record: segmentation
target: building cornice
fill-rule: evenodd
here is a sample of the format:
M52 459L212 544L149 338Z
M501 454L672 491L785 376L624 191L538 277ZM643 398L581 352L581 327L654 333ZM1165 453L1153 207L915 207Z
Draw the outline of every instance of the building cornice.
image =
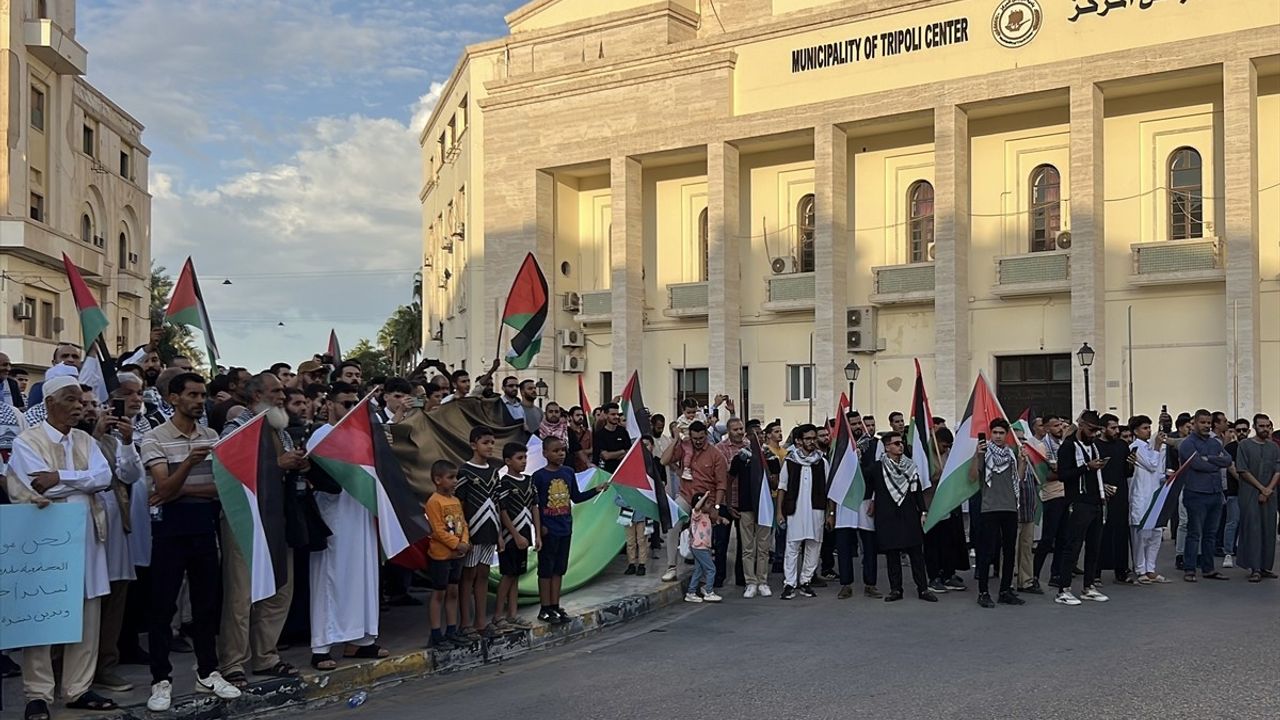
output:
M74 99L92 112L94 116L112 126L116 133L132 140L135 147L149 157L151 151L142 145L141 138L144 126L135 118L104 94L82 78L76 76ZM118 115L123 124L111 122L110 112ZM107 112L101 107L93 107L93 103L101 103Z

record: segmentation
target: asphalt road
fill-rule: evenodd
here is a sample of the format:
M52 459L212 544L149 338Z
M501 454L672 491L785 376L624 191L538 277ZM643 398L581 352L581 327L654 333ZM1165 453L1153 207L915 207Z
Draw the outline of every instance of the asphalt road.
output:
M890 604L860 596L838 602L833 585L812 600L744 599L734 592L720 605L681 605L592 638L493 667L372 689L365 705L351 710L345 703L306 710L307 718L354 720L361 718L569 719L738 718L1087 718L1235 719L1280 717L1280 682L1276 670L1280 645L1280 580L1249 585L1237 570L1230 581L1141 587L1106 585L1111 602L1073 607L1056 606L1049 596L1029 596L1028 606L979 609L974 592L948 594L934 605L913 598Z

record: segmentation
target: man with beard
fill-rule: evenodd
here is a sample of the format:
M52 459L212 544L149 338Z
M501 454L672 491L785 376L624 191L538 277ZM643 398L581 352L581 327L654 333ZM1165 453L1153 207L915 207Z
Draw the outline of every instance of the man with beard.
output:
M1069 517L1070 507L1064 485L1058 475L1058 454L1063 441L1065 424L1061 418L1049 414L1043 418L1045 433L1041 439L1046 448L1049 472L1040 489L1040 498L1042 505L1042 520L1041 537L1033 552L1033 588L1040 589L1039 579L1046 559L1051 553L1054 559L1050 567L1049 586L1055 586L1061 574L1061 564L1068 561L1074 565L1075 558L1066 559L1067 546L1069 542Z
M218 648L222 677L241 689L248 685L247 668L255 674L276 677L297 677L297 669L281 659L276 649L292 598L293 586L292 554L287 547L285 508L285 472L306 472L309 466L303 450L294 446L292 438L285 430L289 422L283 385L276 373L264 372L252 377L245 386L251 404L226 422L221 435L225 438L264 412L277 456L277 468L261 468L257 480L257 498L264 535L275 573L276 594L256 602L250 602L251 582L249 568L239 545L233 541L223 542L223 600ZM225 514L221 522L222 538L235 537Z
M1060 563L1054 558L1059 574L1057 585L1059 592L1055 599L1056 603L1069 606L1080 606L1082 601L1071 593L1073 565L1083 546L1085 554L1082 599L1105 603L1109 598L1097 590L1094 584L1099 575L1100 548L1103 524L1103 511L1108 496L1101 470L1107 464L1096 445L1096 438L1102 426L1101 420L1095 411L1085 411L1078 420L1078 429L1073 437L1063 442L1058 453L1058 473L1070 505L1069 539L1065 553Z
M725 503L728 467L723 455L707 442L707 427L702 422L694 421L677 441L672 443L662 455L660 462L664 467L675 469L679 474L679 496L675 499L680 510L687 514L691 513L692 500L695 495L704 494L708 496L707 504L711 507L707 511L713 526L719 522L718 508ZM676 579L677 571L674 548L678 547L680 528L677 523L670 529L666 542L668 546L668 567L662 578L665 583ZM616 418L618 405L610 403L608 417Z
M15 441L6 476L8 497L14 502L46 506L53 500L86 505L86 518L83 627L80 641L61 646L61 684L55 676L52 647L47 644L23 649L23 689L28 703L23 717L49 717L49 703L53 701L55 688L60 684L68 708L101 711L117 709L116 703L90 690L97 663L100 631L100 599L110 593L105 541L106 519L98 494L110 486L111 469L94 438L76 427L84 415L81 386L72 378L64 376L45 381L46 420L22 433Z
M806 597L815 597L811 584L818 568L821 539L823 534L829 467L827 460L817 448L817 428L811 424L805 424L796 429L797 442L783 463L778 485L782 498L777 511L780 526L785 522L787 536L784 563L784 586L781 599L792 600L797 592Z
M18 381L11 376L12 366L9 356L4 353L0 353L0 403L6 403L21 411L25 408L23 395Z
M731 534L736 528L741 539L742 530L738 527L739 519L738 509L742 503L741 490L749 485L748 479L732 473L726 473L726 502L723 508L729 522L715 525L712 530L715 573L714 588L723 587L727 574L727 551ZM732 468L735 458L740 456L749 461L750 455L745 426L741 419L734 417L725 421L726 435L715 447L725 457L726 467ZM735 584L740 587L746 585L742 555L742 543L739 541L735 569Z
M537 436L544 440L550 437L557 437L568 446L569 440L569 432L568 423L564 415L563 410L556 402L552 401L545 405L545 413L539 425Z
M1254 436L1240 442L1237 452L1236 467L1241 479L1239 490L1240 515L1237 565L1250 571L1249 582L1259 582L1262 578L1276 579L1274 568L1277 531L1277 488L1280 484L1280 445L1272 442L1273 430L1272 420L1265 414L1256 414L1253 419Z
M97 495L105 516L105 542L110 593L103 599L98 661L94 681L95 686L116 692L128 692L134 686L116 673L120 658L118 645L125 613L129 586L137 577L128 536L132 531L130 495L145 472L134 443L135 428L130 418L136 415L140 399L134 375L124 374L131 382L120 386L111 396L113 406L120 404L124 411L120 416L101 410L95 391L82 386L83 417L78 427L93 436L112 471L110 490Z
M247 391L247 384L252 376L245 368L234 367L229 369L225 377L226 386L225 391L228 397L214 403L209 413L208 426L217 433L221 432L233 408L242 408L250 405L252 400Z
M876 547L885 553L891 591L884 599L886 603L900 600L904 598L901 559L905 552L908 556L919 599L929 602L936 602L938 597L928 588L923 547L923 517L925 510L922 481L912 460L905 456L905 444L902 434L890 431L883 438L885 453L881 461L871 461L872 472L867 479L873 490L873 500L870 510L876 522Z
M1025 603L1013 593L1013 579L1016 551L1020 481L1026 470L1026 459L1008 444L1009 425L1005 419L997 417L991 421L988 430L991 440L980 437L974 456L969 466L969 479L977 491L977 506L983 515L977 553L978 605L990 609L996 607L989 593L989 571L998 554L1001 561L999 599L1000 604L1021 605Z
M567 463L573 466L575 473L584 471L590 466L593 449L593 433L587 422L586 416L581 407L574 406L569 413L568 444ZM655 442L656 451L659 457L666 446Z
M1102 470L1103 483L1108 487L1108 493L1101 545L1100 570L1113 570L1117 583L1132 583L1130 570L1129 493L1129 446L1120 436L1118 416L1108 413L1101 416L1103 427L1102 435L1097 445L1102 457L1107 461ZM1092 578L1096 583L1101 578Z

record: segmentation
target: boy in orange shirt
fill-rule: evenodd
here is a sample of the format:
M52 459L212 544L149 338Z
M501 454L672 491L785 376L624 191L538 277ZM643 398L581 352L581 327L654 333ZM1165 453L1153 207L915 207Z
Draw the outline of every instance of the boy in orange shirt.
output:
M469 643L457 640L458 594L462 570L462 560L471 548L468 528L461 501L454 494L457 481L457 466L445 459L432 464L432 478L437 490L426 502L426 515L433 531L428 544L429 564L427 570L430 586L433 591L430 601L429 615L431 628L430 646L439 649L452 649ZM449 621L447 627L442 627L445 620Z

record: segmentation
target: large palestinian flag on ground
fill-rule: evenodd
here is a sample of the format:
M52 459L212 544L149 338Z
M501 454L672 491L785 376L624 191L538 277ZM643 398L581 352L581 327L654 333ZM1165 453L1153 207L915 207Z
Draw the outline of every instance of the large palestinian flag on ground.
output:
M250 596L254 603L275 595L278 581L262 522L258 496L259 482L279 482L277 455L265 414L261 414L222 439L215 445L212 454L213 473L220 502L234 539L249 569L251 585ZM284 567L278 570L283 575Z
M651 433L651 426L650 415L644 403L641 392L638 370L633 372L622 393L620 409L624 424L633 442L638 440L643 436Z
M927 489L932 485L934 473L940 463L932 428L932 414L928 401L919 361L915 361L916 374L910 421L907 430L908 437L904 439L911 450L911 458L921 478L923 488Z
M984 374L980 373L977 379L962 420L955 433L955 442L949 455L927 516L924 529L929 530L939 521L949 515L951 511L960 506L977 491L977 487L969 478L970 465L974 461L978 442L977 437L980 432L988 436L990 422L997 417L1007 419L999 402L991 391Z
M510 341L511 346L504 357L513 368L523 370L528 368L541 348L542 336L549 312L549 295L547 281L533 254L529 253L522 264L512 285L502 315L501 324L516 330Z
M83 347L87 353L109 324L106 316L76 267L69 257L64 253L62 257L73 298L79 317L82 331Z
M664 492L660 492L648 471L647 454L642 442L636 440L624 457L612 477L612 486L622 498L625 505L651 518L662 518L664 513L674 521L682 520L685 516L674 501ZM659 502L663 503L666 507L660 509Z
M188 258L174 287L165 316L165 322L192 327L201 331L210 357L210 363L213 367L220 356L218 351L206 305L199 287L192 259Z
M378 420L370 403L371 394L367 396L335 425L320 428L331 428L318 441L314 439L308 456L378 519L378 532L381 545L387 557L392 557L430 534L424 511L409 485L398 462L392 453L382 425Z
M828 500L855 511L859 510L864 499L866 487L850 425L847 418L850 411L848 397L842 392L831 438L832 452Z

